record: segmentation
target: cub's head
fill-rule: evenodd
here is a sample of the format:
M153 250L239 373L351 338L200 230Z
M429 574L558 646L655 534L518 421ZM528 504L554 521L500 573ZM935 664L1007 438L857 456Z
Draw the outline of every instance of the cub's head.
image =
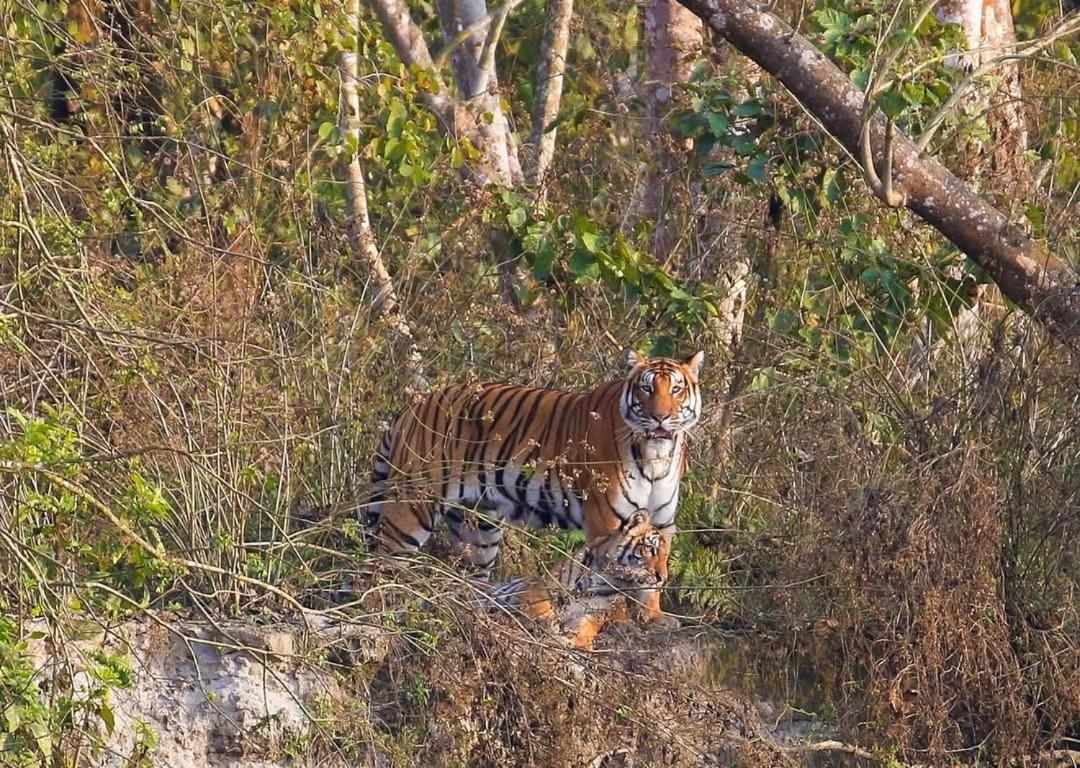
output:
M644 435L649 441L671 441L678 432L690 429L700 419L702 406L698 377L705 353L701 351L684 360L665 358L646 358L632 350L626 350L625 357L630 370L621 395L620 410L627 425L636 433Z
M654 588L664 585L668 578L668 556L670 552L670 540L652 524L648 510L638 510L622 523L620 529L588 543L584 559L585 573L575 586L577 592L583 594L605 594L624 589Z

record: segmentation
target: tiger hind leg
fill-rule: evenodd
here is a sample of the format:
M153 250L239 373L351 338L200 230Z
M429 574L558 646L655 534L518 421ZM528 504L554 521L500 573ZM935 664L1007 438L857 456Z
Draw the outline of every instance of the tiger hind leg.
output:
M484 579L488 578L498 558L503 536L502 526L491 511L486 509L468 510L461 507L448 505L444 511L454 548L466 565L471 575Z

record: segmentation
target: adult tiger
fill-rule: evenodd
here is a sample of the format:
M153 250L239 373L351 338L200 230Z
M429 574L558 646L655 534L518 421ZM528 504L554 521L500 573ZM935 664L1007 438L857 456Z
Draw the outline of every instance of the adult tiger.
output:
M474 583L480 605L523 616L551 626L577 648L591 648L596 637L608 624L628 621L633 603L666 584L668 576L667 558L671 544L661 530L651 524L648 511L638 510L616 531L589 542L576 554L565 559L551 575L521 577L498 583Z
M379 552L393 553L420 549L440 519L446 517L453 539L471 565L485 574L496 561L502 538L502 520L532 527L583 528L589 541L617 530L638 508L647 510L654 525L672 537L688 432L699 420L702 406L698 377L704 355L701 351L687 359L647 358L628 350L629 375L583 394L500 384L452 386L429 395L399 414L383 437L374 461L372 494L367 504L366 525ZM647 597L643 619L660 617L658 590Z

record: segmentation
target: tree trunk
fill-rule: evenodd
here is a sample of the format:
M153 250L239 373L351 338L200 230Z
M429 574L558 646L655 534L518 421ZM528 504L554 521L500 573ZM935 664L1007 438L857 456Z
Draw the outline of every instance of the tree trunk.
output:
M1080 340L1080 280L1067 264L1045 251L933 158L923 155L911 141L897 132L893 142L892 175L901 203L943 234L990 274L1005 295L1046 325L1058 337L1076 345ZM859 156L864 98L847 76L802 36L753 0L682 0L683 4L708 23L711 28L777 78L835 139L855 156ZM886 119L878 113L870 122L869 143L876 166L885 168Z
M990 191L1003 201L1024 200L1031 192L1032 174L1025 160L1028 134L1024 113L1019 64L1015 59L999 62L994 71L994 83L982 82L969 92L958 107L972 119L986 118L991 140L967 139L959 154L970 158L958 171L959 176L977 188ZM1016 51L1016 38L1011 9L1007 0L941 0L935 10L937 18L943 24L959 24L963 30L967 50L953 62L970 72L987 63Z
M350 211L349 234L352 252L368 275L373 292L371 303L373 315L386 317L392 330L406 346L404 368L407 375L406 387L422 392L429 387L422 374L422 359L413 340L411 330L403 316L392 280L380 254L371 228L366 196L366 187L357 151L349 160L346 170L346 196ZM355 51L342 52L339 67L341 94L339 112L340 127L346 137L352 137L350 144L359 148L360 124L360 103L358 87L358 57ZM359 30L359 0L346 0L346 24L350 30Z
M441 79L422 32L412 19L403 0L370 0L371 5L399 57L408 67L431 71L435 85L434 90L420 89L421 97L426 105L437 117L444 133L453 137L466 136L483 157L477 166L468 168L467 173L479 184L493 183L508 186L519 184L523 180L515 140L498 98L493 55L497 35L487 34L501 29L501 23L488 23L486 8L478 20L474 20L478 6L483 6L482 0L443 0L440 8L447 44L452 46L451 59L462 99L455 99ZM483 40L478 51L473 40L477 35ZM503 21L509 5L500 10ZM487 113L495 118L488 121Z
M349 238L352 252L368 276L373 292L371 303L373 315L386 317L392 330L405 345L406 387L422 392L429 387L422 374L422 359L413 340L411 330L403 316L392 280L379 252L371 227L366 198L366 188L358 152L352 155L345 170L346 182L346 196L349 207ZM339 116L340 128L353 146L359 147L361 117L358 84L358 57L355 51L343 51L339 63L340 93ZM347 29L359 31L359 0L347 0L345 17Z
M397 313L398 301L392 281L379 252L371 228L366 199L366 186L357 150L353 154L346 167L346 197L350 210L349 230L351 246L355 257L361 263L373 286L372 311L376 314ZM358 88L358 57L355 52L349 51L341 54L339 69L341 96L339 110L340 128L352 146L360 147L360 102ZM346 7L346 23L350 29L358 29L359 0L348 0Z
M531 130L528 146L526 176L527 183L537 189L537 202L543 201L545 178L553 156L556 140L556 130L552 125L558 114L560 107L573 6L573 0L548 0L545 28L536 78Z
M439 0L439 14L446 46L452 46L451 61L460 98L455 107L455 119L459 129L464 129L485 156L484 170L494 184L512 187L524 182L515 138L509 122L502 108L494 59L494 50L502 24L514 1L510 0L490 20L485 0Z
M667 260L678 238L676 210L680 206L685 213L689 211L687 184L680 171L685 171L685 147L676 146L676 140L667 129L667 119L672 107L672 98L675 86L688 80L694 62L700 55L703 43L703 27L699 19L673 0L652 0L645 8L645 35L646 65L644 93L647 115L643 127L643 137L648 148L649 160L645 174L641 213L655 222L652 250L653 257L662 263Z
M998 61L993 84L984 80L967 92L954 106L972 121L986 119L990 141L983 141L981 132L962 132L951 170L974 189L989 193L1011 209L1030 196L1033 188L1032 172L1025 159L1028 142L1019 64L1016 60ZM1010 5L1005 0L940 0L934 12L942 24L958 24L964 33L965 51L946 63L970 72L1016 50L1016 39ZM967 368L981 339L986 321L984 309L995 302L997 292L984 285L973 286L972 301L958 312L953 323L953 337ZM912 346L908 364L912 379L928 375L946 340L937 337L928 317L924 322L921 337Z
M669 115L675 107L676 88L690 79L696 61L701 60L705 30L699 18L674 0L652 0L644 11L646 69L643 97L648 110L642 134L650 156L644 175L641 214L655 221L651 254L660 263L667 263L677 248L711 273L703 276L726 289L725 298L718 305L718 314L710 326L722 348L733 353L740 339L745 311L746 287L750 269L749 258L741 242L732 243L726 228L713 213L731 201L720 201L706 192L702 179L689 179L687 158L693 146L682 143L668 129Z

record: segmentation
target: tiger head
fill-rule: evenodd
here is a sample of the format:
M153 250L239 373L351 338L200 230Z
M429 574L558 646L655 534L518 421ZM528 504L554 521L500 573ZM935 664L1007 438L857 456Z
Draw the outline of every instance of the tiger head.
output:
M700 419L702 406L698 378L704 355L703 350L684 360L665 358L647 358L632 350L627 350L625 354L630 371L623 389L620 404L621 414L631 430L651 441L672 441L677 433L690 429Z
M588 544L583 561L584 573L573 589L579 594L606 594L627 589L656 588L666 583L668 578L668 557L670 550L670 540L652 524L648 510L639 509L623 522L619 529Z

